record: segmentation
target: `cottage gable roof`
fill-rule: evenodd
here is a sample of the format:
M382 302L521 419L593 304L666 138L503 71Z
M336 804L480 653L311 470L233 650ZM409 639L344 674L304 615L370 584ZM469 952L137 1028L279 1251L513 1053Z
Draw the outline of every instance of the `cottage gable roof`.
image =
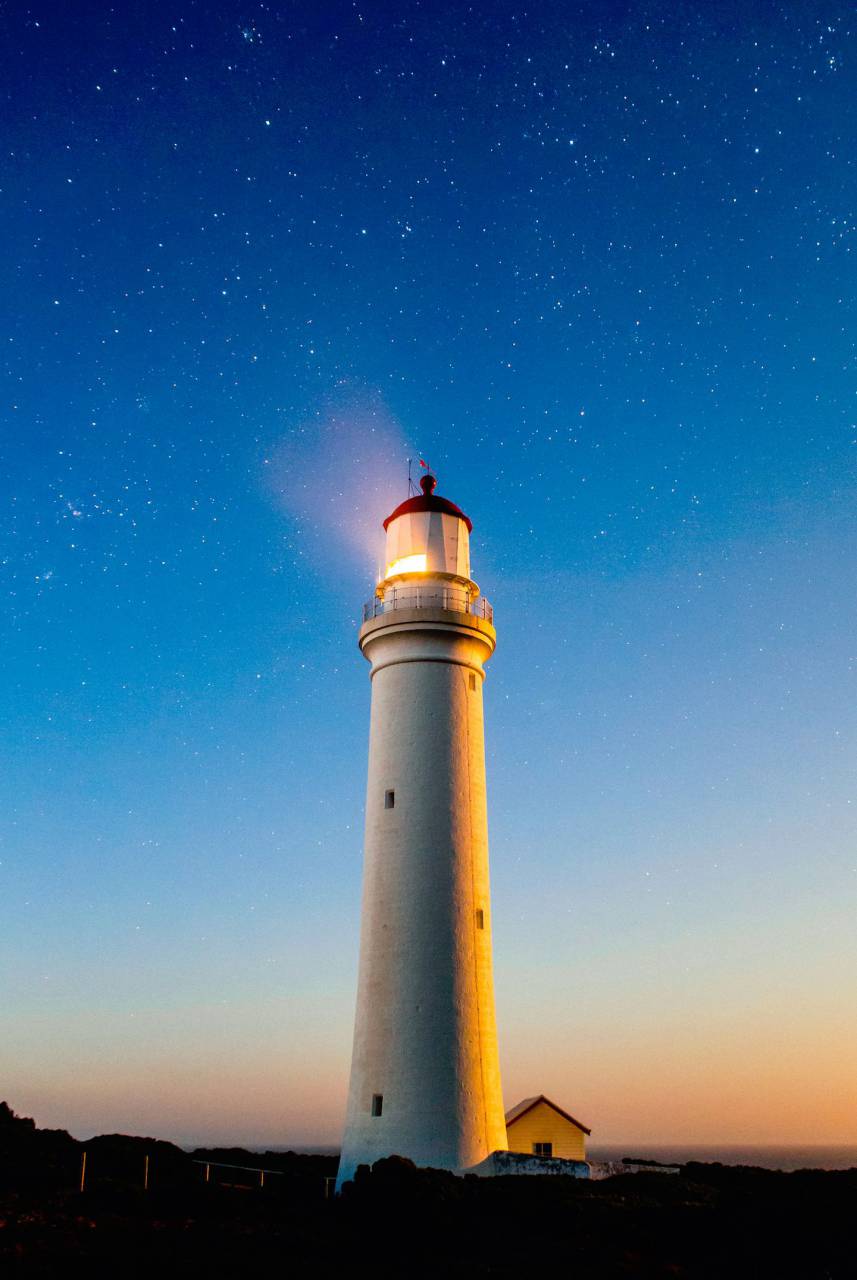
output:
M540 1103L544 1103L587 1135L591 1135L591 1130L544 1095L537 1095L523 1100L511 1108L506 1114L505 1119L507 1128Z

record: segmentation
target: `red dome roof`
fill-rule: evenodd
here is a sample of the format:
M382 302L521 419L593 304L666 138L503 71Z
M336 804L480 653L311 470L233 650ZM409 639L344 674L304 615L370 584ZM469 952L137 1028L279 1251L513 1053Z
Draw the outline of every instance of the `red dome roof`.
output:
M385 531L392 521L403 515L427 511L444 513L455 516L465 522L468 532L472 532L472 522L461 509L449 500L435 495L433 491L436 485L436 478L430 474L423 477L421 481L422 494L408 499L400 504L383 523Z

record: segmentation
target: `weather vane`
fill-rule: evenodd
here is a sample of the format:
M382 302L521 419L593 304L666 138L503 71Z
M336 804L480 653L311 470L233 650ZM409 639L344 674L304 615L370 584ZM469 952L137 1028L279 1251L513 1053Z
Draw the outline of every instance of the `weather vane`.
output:
M418 496L418 489L412 478L412 464L413 460L408 458L408 496ZM428 472L432 471L430 465L424 458L417 458L419 466Z

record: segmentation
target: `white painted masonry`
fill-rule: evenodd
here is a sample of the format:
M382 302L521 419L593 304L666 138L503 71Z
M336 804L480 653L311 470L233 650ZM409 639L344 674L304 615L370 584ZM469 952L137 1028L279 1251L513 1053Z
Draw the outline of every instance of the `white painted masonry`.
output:
M466 517L431 493L434 483L424 480L424 496L402 505L416 509L388 520L388 565L431 550L430 571L406 575L407 594L401 574L382 581L378 589L381 612L363 623L358 642L371 667L372 691L360 964L349 1102L337 1187L352 1177L357 1167L395 1153L422 1165L462 1171L506 1146L493 991L482 689L485 663L495 650L495 628L471 609L479 589L470 581ZM450 519L459 524L461 537L451 536Z

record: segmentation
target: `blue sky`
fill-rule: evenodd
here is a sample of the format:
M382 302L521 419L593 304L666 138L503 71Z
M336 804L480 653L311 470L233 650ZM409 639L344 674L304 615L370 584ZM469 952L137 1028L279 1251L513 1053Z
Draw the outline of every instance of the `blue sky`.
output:
M854 941L855 559L853 17L840 5L538 5L205 6L29 7L14 10L6 50L1 564L4 613L2 832L2 1072L11 1105L78 1133L122 1127L187 1140L336 1141L344 1107L356 965L369 682L355 643L360 606L372 591L380 521L405 494L408 456L429 457L444 492L473 518L473 572L495 607L500 642L486 688L496 974L506 1101L544 1090L584 1119L603 1141L855 1141Z

